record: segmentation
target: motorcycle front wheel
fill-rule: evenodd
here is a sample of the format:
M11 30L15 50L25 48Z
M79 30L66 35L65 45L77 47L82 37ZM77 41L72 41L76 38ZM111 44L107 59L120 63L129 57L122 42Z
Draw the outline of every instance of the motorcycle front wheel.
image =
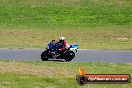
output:
M72 51L70 51L66 53L65 56L65 60L69 62L70 61L75 57L75 53Z

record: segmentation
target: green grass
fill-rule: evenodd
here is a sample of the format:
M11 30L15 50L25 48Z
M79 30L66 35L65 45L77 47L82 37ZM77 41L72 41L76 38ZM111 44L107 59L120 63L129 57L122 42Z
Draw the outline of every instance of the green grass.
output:
M31 28L60 28L79 27L91 27L110 26L131 26L132 24L132 16L131 18L132 11L132 7L130 6L98 6L100 5L94 6L94 5L92 6L88 4L88 6L86 7L80 6L76 7L66 6L53 6L54 4L52 6L40 7L29 7L31 6L23 7L14 6L10 7L10 3L9 6L1 6L0 9L1 14L0 15L0 25L1 27L14 28L24 27Z
M42 0L10 0L0 0L0 46L1 48L5 47L14 48L42 48L44 45L46 48L47 42L48 42L52 39L57 39L61 36L65 36L67 39L69 43L71 43L75 42L79 44L79 48L94 49L131 49L132 43L132 1L130 0L100 0L102 1L96 0Z
M66 1L60 0L52 0L46 1L48 0L40 0L36 1L34 0L29 1L23 0L15 0L9 1L11 0L3 0L5 1L0 1L1 2L0 5L0 27L15 28L19 27L38 28L60 28L79 27L85 27L112 26L118 25L121 26L131 26L132 24L132 16L131 18L132 10L132 1L127 0L127 1L122 0L120 1L121 0L114 1L116 0L105 1L107 0L102 0L101 2L96 0L90 1L92 0L70 0Z
M103 63L95 62L97 63L85 62L67 62L69 63L61 62L26 62L10 61L6 60L8 61L0 61L0 87L3 88L63 88L89 88L87 87L94 88L128 88L132 87L132 83L126 84L90 84L82 86L78 85L75 79L78 72L78 66L81 65L85 69L87 73L100 74L128 74L132 75L132 65L130 64L112 63Z

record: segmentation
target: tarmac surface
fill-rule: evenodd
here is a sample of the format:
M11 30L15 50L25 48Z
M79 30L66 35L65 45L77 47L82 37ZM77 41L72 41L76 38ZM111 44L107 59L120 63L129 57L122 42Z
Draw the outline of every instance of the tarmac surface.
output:
M103 62L118 63L132 63L132 50L78 50L78 52L76 52L76 57L71 61L74 62ZM41 53L45 50L41 49L13 49L1 48L0 51L0 60L11 60L26 61L41 61Z

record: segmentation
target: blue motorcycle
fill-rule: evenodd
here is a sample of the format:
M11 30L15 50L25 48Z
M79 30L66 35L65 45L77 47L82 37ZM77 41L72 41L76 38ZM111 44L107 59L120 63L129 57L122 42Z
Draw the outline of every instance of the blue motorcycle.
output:
M76 51L77 53L78 45L74 44L68 46L70 47L67 48L62 52L59 51L59 44L55 43L57 44L53 44L49 43L48 46L44 52L42 52L41 57L42 61L48 61L50 59L64 59L66 61L71 61L73 58L74 60L75 54Z

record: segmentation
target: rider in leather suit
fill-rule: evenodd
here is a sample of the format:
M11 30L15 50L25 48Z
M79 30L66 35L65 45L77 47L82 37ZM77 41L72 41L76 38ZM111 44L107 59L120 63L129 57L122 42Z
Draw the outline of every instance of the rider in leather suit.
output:
M64 54L62 53L64 52L67 47L68 49L68 45L66 41L65 37L60 37L58 44L59 44L59 48L60 54Z

